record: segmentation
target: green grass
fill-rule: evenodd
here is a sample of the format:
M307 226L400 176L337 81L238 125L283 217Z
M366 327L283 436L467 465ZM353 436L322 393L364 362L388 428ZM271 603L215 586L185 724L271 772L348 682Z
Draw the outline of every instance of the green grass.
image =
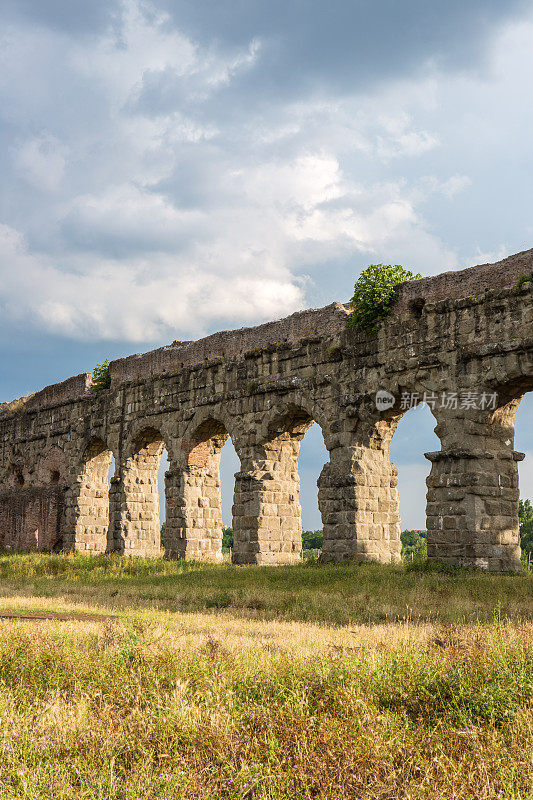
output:
M19 553L0 556L0 610L51 616L61 611L68 619L0 620L0 799L5 800L354 800L470 800L474 798L524 800L533 799L533 575L503 575L397 567L305 564L279 568L241 567L119 557Z
M442 571L373 565L319 565L312 563L283 567L239 567L229 564L213 565L190 562L171 562L160 559L125 558L113 555L92 556L32 553L0 555L0 595L27 594L43 598L64 597L73 601L120 609L132 606L182 612L225 611L239 616L317 622L332 625L344 625L356 622L372 624L409 618L421 621L454 622L490 621L496 608L502 616L512 620L533 620L533 575L490 575L466 570Z
M379 649L358 647L300 655L259 645L232 651L212 636L199 646L180 650L178 634L168 635L155 623L109 624L99 630L73 631L43 623L41 629L17 623L0 629L0 797L33 800L94 798L119 800L209 800L213 798L269 800L343 800L382 798L525 798L531 798L533 733L533 648L524 634L499 622L485 629L439 629L423 641L405 640L402 647Z

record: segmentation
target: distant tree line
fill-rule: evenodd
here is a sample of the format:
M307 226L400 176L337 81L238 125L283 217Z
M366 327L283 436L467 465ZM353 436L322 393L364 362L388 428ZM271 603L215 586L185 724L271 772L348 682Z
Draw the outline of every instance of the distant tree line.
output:
M223 531L222 546L223 550L229 550L233 548L234 536L234 532L232 527L223 526Z
M302 532L302 550L321 550L323 546L323 530L312 530Z
M401 556L403 560L419 563L427 561L427 531L423 530L406 530L401 533Z
M317 550L322 549L323 543L323 530L316 530L314 531L304 531L302 534L302 550ZM229 550L233 547L234 537L234 532L232 527L228 526L223 526L222 548L225 550Z
M533 560L533 506L530 500L519 500L519 523L520 541L522 552L522 557L529 562Z

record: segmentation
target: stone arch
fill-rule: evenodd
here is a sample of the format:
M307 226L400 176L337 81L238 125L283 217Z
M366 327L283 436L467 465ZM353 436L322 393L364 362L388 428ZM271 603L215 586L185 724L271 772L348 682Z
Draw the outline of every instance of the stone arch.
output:
M268 467L274 479L273 486L280 487L279 493L272 492L274 504L277 508L274 513L279 517L280 531L280 551L290 556L292 561L300 556L302 545L302 510L300 500L300 491L301 485L299 467L300 447L308 430L316 423L319 427L325 440L323 431L324 417L313 405L312 410L298 398L285 403L283 408L278 408L269 418L266 425L267 436L264 444ZM324 525L327 509L324 505L320 490L318 490L318 503ZM323 472L329 462L329 457L322 469Z
M275 413L270 416L266 423L266 432L265 441L272 441L280 437L285 438L292 437L301 440L309 428L315 420L312 414L300 403L289 402L284 405L283 409L276 409Z
M432 464L428 485L427 525L428 529L428 558L494 571L521 571L518 519L518 463L525 455L514 450L514 426L516 413L524 394L533 387L533 378L516 364L505 381L497 380L491 372L503 371L488 369L485 383L467 385L464 391L476 392L476 407L439 408L436 414L438 421L436 431L443 445L440 452L426 454Z
M490 417L491 432L494 438L509 450L514 450L515 440L515 426L517 414L526 394L533 392L533 375L507 382L503 385L499 385L495 392L496 400L494 410Z
M483 384L482 388L488 393L496 393L498 407L503 406L513 400L521 399L525 393L533 390L533 353L520 351L507 353L505 357L495 357L494 360L485 365L485 373L481 382Z
M113 455L107 444L101 438L93 437L88 443L84 451L83 459L76 486L75 508L74 549L81 552L100 553L107 551L111 519L108 475Z
M158 457L167 445L164 436L158 428L149 425L139 426L138 430L130 434L124 445L124 450L127 459L138 457L141 452L152 457Z
M399 474L397 466L391 459L391 446L401 422L414 413L426 413L431 421L434 433L440 441L437 408L442 394L414 381L410 384L395 386L393 391L396 401L393 407L379 413L374 409L369 410L365 419L367 430L364 439L367 448L362 455L362 464L366 466L367 476L366 485L368 500L360 503L367 520L371 520L370 534L371 540L377 541L383 552L389 552L391 561L399 561L401 554L401 536L402 524L400 512ZM425 515L427 527L428 502L432 496L429 487L423 496L426 501ZM419 455L426 457L425 447L421 446ZM432 534L428 532L428 541L433 541ZM425 481L428 487L429 476Z
M493 392L495 397L494 408L489 418L494 430L494 434L505 441L511 440L514 445L514 426L517 411L526 393L533 391L533 374L528 376L521 375L501 383L496 384ZM486 391L489 398L490 392Z
M213 459L219 458L222 449L229 436L226 427L218 420L212 417L208 417L201 423L196 428L189 439L184 437L182 441L182 448L185 455L187 467L200 470L208 468Z
M220 460L222 448L230 436L227 425L232 423L226 415L203 409L195 415L185 430L181 442L181 467L171 471L167 481L168 505L170 509L170 524L168 528L168 556L214 561L222 560L222 536L223 532L220 475Z
M343 561L378 561L384 563L399 561L401 550L398 481L398 470L390 459L389 448L398 424L408 409L402 409L400 397L408 390L397 386L390 389L393 406L383 409L376 403L376 390L355 397L352 404L347 404L340 417L341 424L334 424L329 446L330 460L324 467L319 479L319 504L323 520L324 540L322 560Z
M241 446L243 439L243 432L237 418L233 415L228 413L224 407L218 405L212 408L202 408L198 410L184 428L181 440L181 453L187 453L190 449L192 444L211 430L215 431L217 427L222 431L225 432L226 438L229 436L237 448Z
M397 472L389 457L389 445L402 413L398 410L383 415L376 408L374 398L369 395L354 397L353 404L347 403L341 408L334 404L326 413L322 407L300 392L295 392L265 419L262 429L266 450L276 447L283 453L287 476L291 476L292 485L287 494L291 500L288 509L283 502L280 508L292 517L292 546L297 550L301 529L298 495L299 483L297 465L300 442L314 420L321 428L329 459L324 465L318 480L318 500L324 535L323 560L345 561L358 560L398 561L401 548L397 485Z
M331 450L336 444L336 439L332 429L332 420L319 403L308 397L306 393L299 391L291 394L280 402L269 408L257 430L257 441L262 442L269 441L275 433L285 426L288 420L294 427L295 436L297 433L296 429L298 425L303 426L309 421L308 428L314 423L318 424L322 431L327 449ZM305 434L307 428L301 433L301 439Z
M526 457L528 453L516 451L516 445L522 449L520 441L516 442L515 431L518 413L527 393L533 392L533 363L529 363L530 370L523 370L524 363L519 362L510 378L503 383L498 383L495 389L496 407L490 418L491 447L494 451L494 476L497 480L496 497L484 501L484 513L496 511L491 525L492 537L487 555L493 557L492 568L510 567L518 572L522 553L520 543L519 520L519 503L521 491L525 489L524 499L530 499L527 485L521 487L521 469L532 469L528 462L521 468L520 464ZM494 560L495 556L499 559L499 563Z
M435 424L435 434L438 426L438 416L436 412L437 396L429 393L435 400L424 401L424 392L403 390L401 395L415 398L412 405L402 407L398 400L393 408L381 414L374 413L372 417L365 420L368 431L365 436L365 443L373 448L382 450L385 454L389 455L392 441L400 424L409 414L420 409L426 409Z
M120 468L120 476L114 480L116 514L118 521L114 528L110 549L129 555L156 556L161 553L161 544L157 474L162 453L167 447L166 442L160 430L152 426L148 425L131 432L124 446L125 457Z
M157 441L163 444L162 450L167 450L170 459L175 459L176 455L177 444L180 440L176 430L177 422L175 415L163 415L157 419L157 425L143 419L130 423L125 429L121 440L120 451L123 457L122 460L124 462L135 454L144 441L148 443Z

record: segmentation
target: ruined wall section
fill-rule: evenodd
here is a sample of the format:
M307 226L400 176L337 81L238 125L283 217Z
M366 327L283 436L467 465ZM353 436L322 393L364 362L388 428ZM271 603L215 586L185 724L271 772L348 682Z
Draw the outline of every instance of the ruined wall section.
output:
M420 301L431 303L447 300L462 299L483 294L487 291L497 291L515 286L520 277L533 275L533 248L508 257L498 262L474 266L466 269L445 272L434 276L424 277L416 281L408 281L398 287L398 300L395 307L395 314L401 315L415 311L420 308Z
M55 395L47 389L40 393L51 400L27 404L17 412L0 414L1 463L6 464L11 445L54 440L75 431L76 435L101 435L118 446L118 426L123 425L122 439L127 433L125 426L139 418L156 420L171 415L178 422L187 422L199 408L224 403L236 416L257 405L261 396L282 397L300 390L306 390L313 402L327 404L333 392L349 400L370 396L376 389L390 387L392 392L423 385L436 389L451 381L472 382L474 368L485 383L498 384L511 369L510 363L501 366L505 353L514 353L517 360L528 349L527 335L531 329L530 284L525 284L519 293L513 289L488 293L463 300L449 300L427 303L420 318L390 319L381 324L377 332L338 329L334 335L315 335L293 342L274 343L223 361L219 358L185 367L176 373L151 379L133 379L96 396L86 392L89 375L77 376L72 400L52 402L66 391L63 384ZM513 366L512 370L519 373L523 367Z
M187 509L183 504L183 476L188 468L186 444L209 418L220 422L231 437L243 465L238 477L240 506L263 516L263 527L243 518L243 553L254 559L268 542L270 563L284 556L283 528L265 530L283 511L287 496L298 493L280 488L279 498L272 490L268 452L273 423L300 408L321 426L330 459L320 480L319 499L328 543L327 551L332 559L393 559L399 554L399 525L395 471L388 458L388 445L401 414L401 392L440 392L455 389L497 390L504 403L512 403L533 386L533 308L531 282L522 287L474 293L463 299L428 300L415 312L399 308L374 331L346 330L347 309L339 304L240 332L225 332L189 345L173 346L113 363L114 385L98 395L90 394L90 374L78 376L0 410L0 483L2 490L4 528L18 531L14 540L50 547L50 535L35 536L35 530L53 528L54 511L36 526L38 504L34 490L57 495L62 517L60 536L64 547L73 547L88 449L98 439L115 457L117 468L112 502L122 502L125 474L144 430L158 431L169 452L168 498L180 509L176 517L187 530ZM497 431L489 415L467 414L453 419L436 408L435 414L444 451L434 460L429 488L428 519L434 533L430 551L466 563L476 563L485 548L488 566L503 569L513 548L516 463L508 421ZM377 389L387 389L397 397L397 404L385 413L377 411L373 398ZM97 515L91 505L103 488L97 487L84 498L83 513L88 520ZM505 280L515 279L530 263L525 256L509 267ZM81 540L88 551L96 548L88 523ZM136 517L141 533L148 523L141 507ZM13 528L12 512L29 523ZM470 482L478 464L479 479L474 492ZM132 522L123 519L124 503L115 515L127 527Z
M63 493L60 488L53 486L46 487L32 487L24 490L0 492L0 548L8 550L27 550L42 549L50 551L62 548L62 539Z
M310 336L338 334L344 327L350 310L338 302L320 309L314 309L298 312L284 319L252 327L220 332L196 341L186 342L177 342L159 349L113 361L110 365L111 387L115 388L122 383L137 379L146 379L158 375L175 372L184 367L196 365L222 358L232 360L252 351L258 351L269 345L276 344L289 344Z
M260 350L270 345L295 343L304 338L316 335L336 336L343 332L350 310L348 304L334 303L323 308L298 312L284 319L253 327L220 332L193 342L177 342L150 352L131 356L111 362L110 367L112 387L136 379L143 379L174 372L185 367L212 361L218 358L233 359L255 350ZM483 295L487 291L497 291L514 286L521 276L533 274L533 249L512 256L494 264L485 264L458 271L452 271L401 284L398 289L398 298L392 313L392 318L420 316L423 304Z
M0 404L0 417L23 411L29 411L49 407L54 407L86 395L90 390L92 383L92 373L83 373L55 384L48 386L34 394L5 403Z
M46 546L47 536L35 536L34 512L26 513L23 509L37 489L47 489L40 466L53 449L64 454L65 471L58 479L63 512L61 536L65 547L73 546L72 532L80 521L101 516L99 499L105 488L99 485L86 492L81 506L78 493L85 485L88 448L96 440L104 442L116 459L119 473L127 467L132 455L134 443L143 430L153 427L160 432L175 464L182 469L185 453L182 444L192 419L205 408L217 419L224 418L235 443L244 446L257 436L257 426L273 404L280 404L287 393L297 388L307 388L307 405L313 405L317 375L328 365L331 371L336 369L339 359L331 357L329 340L316 336L296 345L275 343L264 350L249 352L244 358L220 359L184 368L173 375L147 380L134 380L98 394L79 393L87 388L83 380L74 382L71 400L55 401L66 394L64 387L43 393L39 402L27 403L17 412L4 411L0 416L0 484L7 489L0 499L5 509L4 528L14 529L11 522L13 513L21 520L22 532L15 537L18 546ZM79 538L84 550L93 551L99 547L88 520ZM46 470L46 481L57 470ZM119 487L114 486L114 496L120 496Z

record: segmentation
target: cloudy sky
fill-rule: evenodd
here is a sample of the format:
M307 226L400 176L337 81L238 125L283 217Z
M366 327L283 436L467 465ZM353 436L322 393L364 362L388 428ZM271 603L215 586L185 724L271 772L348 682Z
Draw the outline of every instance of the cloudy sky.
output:
M496 259L533 246L532 150L533 0L268 0L2 0L0 7L0 342L1 353L0 400L7 400L92 367L98 361L153 347L177 338L195 338L216 330L278 318L298 309L348 299L360 270L371 262L400 263L426 275ZM403 516L406 526L423 527L424 461L420 453L437 446L430 419L419 410L406 417L394 441L394 457L400 469ZM302 457L304 525L319 526L311 495L323 457L318 430L309 434ZM517 448L533 452L533 402L520 408ZM533 496L533 468L522 465L523 494Z

